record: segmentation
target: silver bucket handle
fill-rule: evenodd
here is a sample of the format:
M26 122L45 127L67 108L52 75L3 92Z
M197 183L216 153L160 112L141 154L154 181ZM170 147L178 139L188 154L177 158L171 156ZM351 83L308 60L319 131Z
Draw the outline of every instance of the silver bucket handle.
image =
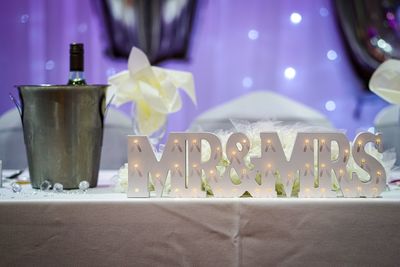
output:
M107 104L106 105L105 113L104 114L104 118L106 118L109 108L112 103L113 100L115 96L115 94L113 94L111 98Z
M12 93L9 93L9 98L10 96L11 102L12 100L18 110L21 117L22 119L22 106L20 102L21 101L19 101L14 97Z

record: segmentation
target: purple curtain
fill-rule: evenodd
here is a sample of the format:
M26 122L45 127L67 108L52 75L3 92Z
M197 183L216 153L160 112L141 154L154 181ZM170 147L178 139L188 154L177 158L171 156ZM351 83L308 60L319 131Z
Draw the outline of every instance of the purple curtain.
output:
M175 131L184 130L195 116L216 105L255 90L271 90L292 98L321 111L329 117L336 127L348 129L351 137L356 129L370 126L374 117L384 103L374 98L363 106L359 120L353 116L359 97L364 95L363 86L352 69L346 55L330 1L326 0L303 1L284 0L280 1L266 0L215 0L211 1L199 1L198 15L193 30L193 38L189 55L189 62L167 61L162 66L193 72L196 82L199 106L195 108L186 97L183 110L170 117L169 129ZM13 106L7 95L12 90L14 84L66 83L68 70L68 44L73 41L85 43L87 81L91 83L105 83L109 75L126 68L126 61L108 59L104 54L106 36L90 0L19 0L2 2L0 12L1 45L0 58L2 68L0 74L0 114Z

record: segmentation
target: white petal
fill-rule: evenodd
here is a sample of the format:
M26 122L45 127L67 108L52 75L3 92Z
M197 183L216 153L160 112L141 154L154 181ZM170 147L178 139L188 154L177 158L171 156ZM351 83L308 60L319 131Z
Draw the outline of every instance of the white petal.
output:
M136 119L138 123L139 129L141 134L148 135L152 134L158 130L165 124L167 115L156 111L145 102L144 101L140 101L135 104L137 104L136 108L137 110L136 115Z
M370 80L369 85L370 90L382 98L390 103L395 104L400 104L400 60L387 60L379 66L372 76Z
M172 83L178 88L179 88L186 92L187 94L191 99L194 104L197 105L197 103L195 91L195 86L193 76L190 72L179 71L173 70L164 69Z
M128 67L129 71L132 76L136 74L138 72L144 69L149 68L151 67L150 63L148 60L147 56L142 51L135 47L132 47L129 57L128 62Z
M115 94L113 101L113 105L119 106L127 102L132 101L136 101L141 97L138 93L137 84L130 76L128 71L123 71L116 74L110 77L109 77L108 81L111 86L109 91Z

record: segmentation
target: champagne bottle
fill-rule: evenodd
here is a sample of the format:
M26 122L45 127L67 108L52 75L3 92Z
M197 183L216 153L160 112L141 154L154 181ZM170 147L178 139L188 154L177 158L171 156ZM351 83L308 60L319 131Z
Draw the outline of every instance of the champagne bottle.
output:
M74 43L70 44L70 71L69 76L68 85L85 85L86 83L84 76L84 45L81 43Z

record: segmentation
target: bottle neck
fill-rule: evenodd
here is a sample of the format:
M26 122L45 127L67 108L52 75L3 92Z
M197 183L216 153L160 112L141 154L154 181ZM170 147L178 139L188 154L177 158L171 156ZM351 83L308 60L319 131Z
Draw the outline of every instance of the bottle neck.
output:
M70 45L70 71L68 83L70 85L79 85L86 84L83 71L84 71L84 47L82 43L73 43L71 44Z
M69 78L68 83L70 85L81 85L86 84L86 82L84 76L84 72L82 71L75 71L71 70L69 74Z

